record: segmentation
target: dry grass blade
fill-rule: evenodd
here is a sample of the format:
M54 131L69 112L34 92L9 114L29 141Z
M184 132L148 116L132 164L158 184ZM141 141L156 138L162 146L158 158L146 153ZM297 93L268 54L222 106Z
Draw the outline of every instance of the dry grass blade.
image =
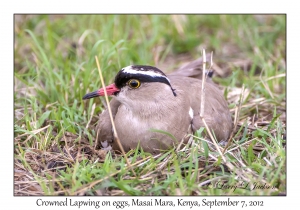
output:
M250 180L241 173L241 171L236 170L236 168L229 162L227 160L224 155L221 151L220 147L216 142L216 141L209 128L203 116L204 114L205 88L205 82L206 78L205 74L206 68L206 59L205 54L206 56L205 49L203 49L203 72L205 72L201 75L203 75L202 80L201 99L200 118L204 124L207 131L214 145L222 159L224 163L230 170L235 172L236 173L243 179L249 182Z
M34 134L30 134L24 142L21 142L24 144L33 137L33 136L49 127L51 125L48 125L44 127L36 130L30 131ZM20 137L28 135L28 133L24 133L24 134L17 136L17 138L21 138Z
M242 89L242 91L240 97L238 108L236 109L235 116L234 127L229 138L228 142L223 150L223 155L227 149L230 145L232 141L234 133L237 127L239 118L239 114L241 109L241 106L243 101L245 88L243 84Z
M260 80L263 85L268 92L272 99L274 99L274 97L269 87L266 83L262 77L262 75L264 71L264 70L263 68L260 74Z
M93 114L94 114L95 109L96 105L95 102L92 106L92 108L90 118L86 126L86 130L88 128L90 123L91 123Z
M99 133L99 129L97 129L96 137L96 141L94 147L95 150L98 144L98 139Z
M203 49L203 63L202 78L202 82L201 97L200 112L200 118L203 119L204 112L205 96L205 84L206 78L205 74L206 66L206 56L205 49Z
M65 143L66 151L67 155L68 154L69 158L73 163L74 161L74 160L72 156L69 151L70 151L68 144L68 142L66 138L65 131L62 125L62 122L60 122L61 125L63 129L63 138Z
M108 109L110 118L111 120L114 136L115 140L116 140L119 147L122 153L129 168L133 173L136 177L136 175L134 171L131 167L131 165L126 155L121 143L117 134L117 132L115 126L114 121L111 110L110 104L108 98L107 92L105 86L106 88L104 81L102 73L99 62L97 56L95 56L96 61L100 77L101 81L104 91L105 97L107 104Z
M172 15L172 19L175 24L175 26L177 30L177 31L183 38L184 34L184 30L182 21L184 20L184 16L180 15Z
M216 142L216 141L209 128L204 118L201 118L203 123L204 123L206 129L212 141L218 152L221 156L224 162L226 163L226 159L222 153L220 147Z
M205 76L206 68L206 53L204 48L203 51L203 66L202 81L201 98L200 113L200 117L203 122L208 133L214 144L218 151L221 155L223 160L226 161L225 157L223 155L220 150L220 149L215 140L211 132L210 131L209 127L208 127L204 118L204 113L205 95L205 88L206 74ZM211 59L212 61L212 58Z
M230 152L242 147L242 146L250 143L255 140L257 140L257 138L255 138L253 139L248 141L244 143L240 144L239 145L235 147L230 149L230 151L229 149L227 152L224 147L224 151L226 151L224 154L229 153L230 153Z
M266 81L267 81L278 78L285 77L286 77L286 74L284 73L282 74L278 74L280 75L273 76L265 80Z

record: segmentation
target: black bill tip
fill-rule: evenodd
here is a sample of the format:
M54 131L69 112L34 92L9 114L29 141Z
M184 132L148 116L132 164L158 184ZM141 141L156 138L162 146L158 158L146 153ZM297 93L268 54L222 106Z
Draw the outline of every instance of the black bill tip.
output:
M85 95L84 95L82 99L84 100L96 97L100 96L99 93L99 91L96 91L89 93Z

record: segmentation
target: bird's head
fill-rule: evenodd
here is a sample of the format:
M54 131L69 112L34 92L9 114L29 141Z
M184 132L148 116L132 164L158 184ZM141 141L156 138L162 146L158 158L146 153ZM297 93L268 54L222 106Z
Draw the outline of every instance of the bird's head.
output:
M132 65L121 69L116 76L114 83L109 85L105 88L107 92L107 95L112 95L116 96L119 101L124 102L129 99L131 100L142 99L138 96L145 96L151 99L151 94L155 93L161 89L161 88L168 89L169 93L176 96L175 90L172 87L168 78L162 71L155 67L142 65ZM99 96L104 96L104 88L100 88L99 90L86 94L82 99L88 99Z

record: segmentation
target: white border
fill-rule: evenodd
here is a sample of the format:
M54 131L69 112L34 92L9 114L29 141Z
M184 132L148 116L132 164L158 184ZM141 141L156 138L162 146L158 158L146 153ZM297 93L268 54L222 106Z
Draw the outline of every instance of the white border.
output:
M201 2L196 0L175 2L153 0L153 1L119 1L36 1L38 0L26 1L17 0L4 3L1 1L1 36L0 41L1 45L1 74L0 78L1 104L0 114L1 118L0 124L1 132L1 178L2 182L1 189L1 206L5 209L20 208L41 209L35 203L39 197L13 197L13 98L13 13L85 13L89 12L94 13L200 13L267 13L287 13L287 50L287 69L288 67L287 76L288 85L287 96L287 115L288 125L287 134L288 166L287 197L230 197L234 200L264 200L266 204L264 208L272 209L285 208L289 206L299 206L298 202L299 182L299 162L298 158L299 150L299 109L299 71L299 45L300 36L298 27L299 23L299 13L295 4L289 2L273 1L259 1L255 0L247 2L235 1L205 1ZM113 200L131 200L131 197L76 197L80 200L94 199L115 201ZM204 197L182 197L188 200L202 200ZM63 197L43 197L44 199L53 200L63 199ZM178 197L159 197L175 201ZM205 197L213 200L216 198L222 200L227 197ZM222 209L233 209L230 207L222 207ZM143 199L148 199L151 197L140 197Z

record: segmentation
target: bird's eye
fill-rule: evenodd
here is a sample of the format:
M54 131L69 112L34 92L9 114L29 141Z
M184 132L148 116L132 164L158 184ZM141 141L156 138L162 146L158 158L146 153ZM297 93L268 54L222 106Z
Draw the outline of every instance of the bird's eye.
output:
M134 89L139 88L141 84L140 85L140 81L135 79L130 79L132 80L129 80L127 84L128 84L129 87Z

